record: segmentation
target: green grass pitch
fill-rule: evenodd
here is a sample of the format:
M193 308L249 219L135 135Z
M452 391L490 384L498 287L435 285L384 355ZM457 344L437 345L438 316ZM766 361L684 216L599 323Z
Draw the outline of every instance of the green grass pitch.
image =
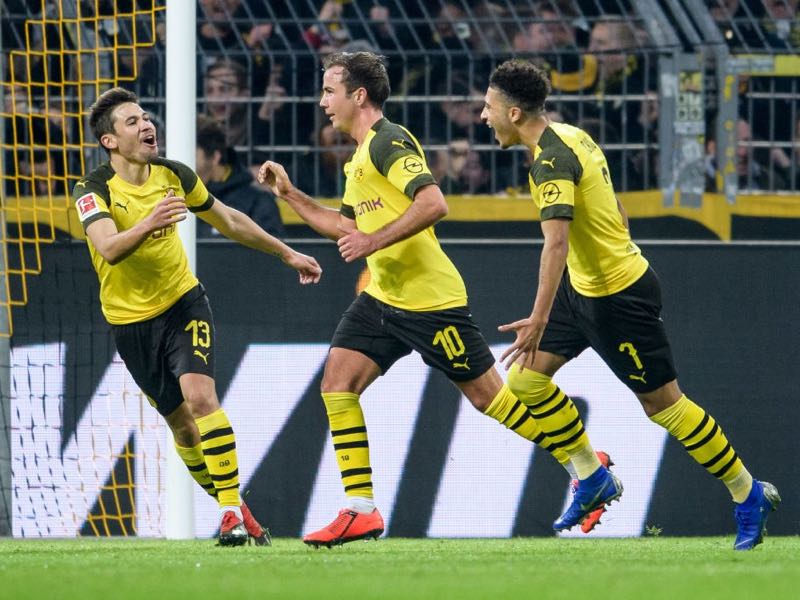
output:
M311 550L295 539L276 539L272 547L219 548L210 540L188 542L138 539L0 540L0 599L114 599L143 598L150 600L191 598L212 600L253 598L370 599L467 599L471 598L602 599L776 599L800 597L800 537L772 537L752 552L738 553L731 550L732 538L683 538L647 537L635 539L599 539L573 540L548 538L416 540L391 538L367 542L356 542L332 549Z

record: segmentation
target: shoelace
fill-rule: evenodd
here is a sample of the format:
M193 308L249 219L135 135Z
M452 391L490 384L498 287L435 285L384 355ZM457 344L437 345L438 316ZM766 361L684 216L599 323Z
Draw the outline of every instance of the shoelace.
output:
M339 530L344 530L345 527L350 524L355 517L351 511L344 510L339 513L337 517L327 528L330 532L335 533Z
M757 519L751 519L755 511L747 510L738 510L738 508L735 512L735 517L738 524L742 526L749 526L753 525L757 523ZM760 518L761 511L759 510L757 514Z
M230 512L226 512L222 519L221 528L225 529L236 525L236 523L231 524L232 521L238 521L238 519L235 514L236 513Z

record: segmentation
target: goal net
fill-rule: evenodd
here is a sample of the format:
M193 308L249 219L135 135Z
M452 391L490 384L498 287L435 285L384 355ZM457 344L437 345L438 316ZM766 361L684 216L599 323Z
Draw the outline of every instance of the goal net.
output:
M0 288L0 321L3 418L0 451L0 522L0 532L18 536L133 535L160 536L164 534L165 428L116 355L97 301L97 283L68 193L81 176L103 160L86 122L89 107L99 93L118 84L138 91L145 71L153 79L152 64L161 51L165 0L63 1L57 2L0 2L0 17L4 24L0 114L3 122L0 174L3 226L2 284Z

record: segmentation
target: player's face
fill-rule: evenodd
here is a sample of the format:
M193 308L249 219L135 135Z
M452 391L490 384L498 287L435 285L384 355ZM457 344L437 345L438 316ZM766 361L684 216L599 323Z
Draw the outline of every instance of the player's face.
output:
M485 96L483 109L481 113L481 120L489 127L494 130L495 138L503 149L507 148L518 143L516 130L509 117L509 107L503 95L496 89L489 87Z
M348 94L342 80L343 67L335 66L326 70L323 76L322 92L320 104L329 118L333 127L338 130L346 133L350 132L356 112L357 106L352 94Z
M114 133L103 135L103 144L109 149L118 151L121 156L132 162L141 163L148 163L158 156L158 147L155 126L151 121L148 113L144 112L138 104L130 103L124 103L115 108L113 112L113 123Z

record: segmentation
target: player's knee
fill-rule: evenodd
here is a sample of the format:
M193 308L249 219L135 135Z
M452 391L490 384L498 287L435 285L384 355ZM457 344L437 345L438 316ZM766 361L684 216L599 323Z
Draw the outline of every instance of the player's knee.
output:
M197 418L211 414L220 408L219 403L213 391L201 388L194 388L183 391L184 399L193 417Z
M524 404L528 405L535 404L547 398L551 391L552 381L550 377L530 369L523 369L521 372L516 364L509 371L507 382L508 386L511 390Z

